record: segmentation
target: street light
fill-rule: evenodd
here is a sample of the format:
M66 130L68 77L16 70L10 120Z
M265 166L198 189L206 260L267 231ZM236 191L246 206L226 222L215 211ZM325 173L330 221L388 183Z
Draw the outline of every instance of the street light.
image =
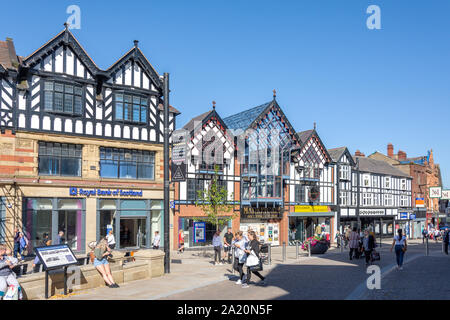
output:
M164 212L164 248L165 254L164 273L170 273L170 239L169 235L170 229L169 201L169 145L169 80L169 74L164 72L163 81L164 109L164 206L163 204Z

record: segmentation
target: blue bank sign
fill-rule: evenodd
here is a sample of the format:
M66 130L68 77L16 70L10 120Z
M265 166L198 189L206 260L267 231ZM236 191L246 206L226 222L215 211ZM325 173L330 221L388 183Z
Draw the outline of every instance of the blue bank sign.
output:
M70 187L69 192L71 197L72 196L82 196L89 197L94 196L92 197L99 196L127 196L142 197L143 195L143 191L141 190L138 191L132 190L112 189L114 190L108 189L85 189L74 187Z

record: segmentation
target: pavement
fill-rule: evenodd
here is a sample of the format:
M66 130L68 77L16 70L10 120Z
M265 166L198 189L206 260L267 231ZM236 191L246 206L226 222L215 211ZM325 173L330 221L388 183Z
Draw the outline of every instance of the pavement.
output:
M448 284L450 280L449 266L450 258L442 253L440 244L430 242L430 255L425 257L425 249L421 240L410 240L403 271L396 271L395 266L395 254L389 252L391 241L384 241L381 248L377 248L381 255L381 260L375 263L381 268L381 290L367 290L366 280L369 276L364 259L349 260L347 248L344 252L332 247L326 254L309 256L302 251L297 259L295 247L287 247L286 260L283 261L282 247L272 248L272 262L270 266L265 265L262 274L267 277L267 284L263 286L258 285L259 279L254 275L248 289L235 284L237 277L229 264L216 266L212 262L212 252L193 252L187 251L182 254L172 253L171 273L158 278L129 282L116 289L101 287L58 298L72 300L127 300L131 299L144 300L153 300L157 299L170 300L237 300L272 300L277 299L288 300L331 299L368 300L397 299L450 299Z

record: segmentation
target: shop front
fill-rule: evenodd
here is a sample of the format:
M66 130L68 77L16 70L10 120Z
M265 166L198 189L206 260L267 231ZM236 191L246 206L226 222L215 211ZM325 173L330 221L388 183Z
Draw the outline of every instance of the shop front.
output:
M329 206L298 205L294 207L294 212L289 212L289 242L292 246L297 241L303 242L308 238L321 233L327 240L332 240L334 219L335 213L330 210Z
M211 246L214 233L216 232L216 225L206 221L204 217L203 218L199 216L200 217L178 217L178 231L183 230L184 240L184 248L195 248L200 247ZM231 221L219 220L219 230L223 236L226 231L227 227L231 227Z
M261 244L270 244L273 246L277 246L281 244L280 233L280 223L283 216L283 209L277 206L273 207L258 207L244 206L241 208L240 227L240 231L242 231L246 237L250 230L255 231L255 232Z

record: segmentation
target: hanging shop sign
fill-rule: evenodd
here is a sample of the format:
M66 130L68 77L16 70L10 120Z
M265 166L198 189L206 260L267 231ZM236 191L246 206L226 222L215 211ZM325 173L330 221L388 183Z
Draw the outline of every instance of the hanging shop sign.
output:
M283 208L279 207L266 208L264 207L242 207L241 212L241 218L248 219L276 219L280 218L281 219L283 215Z
M442 194L441 199L444 200L450 200L450 190L442 190Z
M429 197L432 198L441 198L442 194L442 187L430 187L429 190Z
M408 212L400 212L400 219L404 220L402 219L408 219Z
M296 205L294 208L294 212L328 212L330 211L328 206L323 206L317 205L319 206L303 205Z
M320 195L320 191L319 187L314 186L310 188L309 193L309 199L313 201L315 201L319 199Z
M421 208L425 207L425 202L424 198L415 198L415 206L418 208L423 207Z
M87 197L104 196L112 196L116 197L120 196L123 197L130 196L137 197L141 197L143 196L143 192L142 190L136 191L138 190L132 190L112 189L114 190L108 189L86 189L74 187L70 187L69 192L70 196L83 196Z

